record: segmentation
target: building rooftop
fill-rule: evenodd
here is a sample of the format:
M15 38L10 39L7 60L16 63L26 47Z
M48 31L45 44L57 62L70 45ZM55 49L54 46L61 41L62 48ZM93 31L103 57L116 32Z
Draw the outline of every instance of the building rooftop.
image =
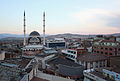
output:
M25 68L27 65L32 59L33 58L26 58L22 57L24 58L14 58L8 59L1 61L2 66L3 65L10 66L10 67L15 66L19 68Z
M23 50L28 49L42 49L43 47L43 45L28 45L22 48Z
M58 43L65 42L65 39L63 38L56 38L48 40L45 42L50 43Z
M17 81L21 80L21 79L25 74L30 72L31 69L29 68L34 68L36 63L34 62L34 65L32 62L32 58L27 58L21 57L23 58L13 58L7 59L0 61L0 81L14 81L12 80Z
M116 43L120 43L118 41L106 40L97 39L92 42L105 42Z
M57 56L51 59L52 60L47 61L48 66L49 65L48 69L49 71L53 71L58 74L65 76L69 76L75 78L75 75L80 78L81 77L83 76L83 71L84 67L70 60L64 58L60 56Z
M29 36L40 36L40 34L36 31L32 31L34 32L31 32Z
M42 79L37 77L33 77L30 81L48 81L50 80Z
M92 61L97 61L104 60L108 59L108 57L94 53L91 53L87 52L87 53L80 55L77 59L81 61L91 62Z
M102 72L94 71L93 72L89 72L92 74L104 79L108 81L116 81L114 80L113 80L107 77L103 76L103 73Z
M120 68L119 70L120 66L120 56L111 56L110 59L110 67L114 67L111 69L115 72L120 73Z
M28 58L23 57L19 58L13 58L7 59L0 61L0 81L20 81L23 77L25 74L30 73L32 69L36 67L36 60L32 58Z
M101 78L108 81L116 81L111 79L110 78L103 75L103 69L109 69L110 71L111 67L103 67L105 68L92 69L86 70L83 72L92 74L93 77L93 75Z
M57 51L53 49L45 48L41 53L36 55L38 57L44 57L55 54L59 54L58 53Z
M58 56L52 59L47 62L49 64L60 64L68 66L77 67L82 66L78 64L73 62L70 60L65 59L59 56Z
M120 42L109 40L103 40L100 42L109 42L114 43L118 43Z

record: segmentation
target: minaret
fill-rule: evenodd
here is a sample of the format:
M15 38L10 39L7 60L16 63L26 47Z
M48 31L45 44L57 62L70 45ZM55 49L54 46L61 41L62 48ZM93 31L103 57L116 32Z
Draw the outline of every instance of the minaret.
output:
M24 12L24 47L26 44L26 25L25 20L26 22L25 15L25 10Z
M45 11L43 14L43 44L45 47Z

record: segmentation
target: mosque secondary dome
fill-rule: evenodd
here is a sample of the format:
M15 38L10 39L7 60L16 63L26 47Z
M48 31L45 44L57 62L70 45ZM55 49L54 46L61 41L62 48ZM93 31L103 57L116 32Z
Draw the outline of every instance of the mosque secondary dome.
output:
M34 32L31 32L29 36L40 36L40 34L36 31L32 31Z

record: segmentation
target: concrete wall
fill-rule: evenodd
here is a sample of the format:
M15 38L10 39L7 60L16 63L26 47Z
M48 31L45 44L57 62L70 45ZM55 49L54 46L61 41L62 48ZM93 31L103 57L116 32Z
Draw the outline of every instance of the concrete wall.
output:
M45 69L46 68L46 64L45 61L55 56L55 54L53 54L48 56L41 58L43 57L36 57L34 58L38 61L37 62L41 61L42 63L42 68Z
M34 77L33 72L33 68L29 74L29 80L30 80Z
M107 67L107 60L98 61L97 63L95 60L94 62L91 62L91 65L90 62L83 62L84 64L82 64L82 62L80 61L78 62L80 65L83 65L86 68L86 65L87 65L87 69L90 69L90 68L100 68L100 65L101 67ZM96 67L98 65L98 67ZM87 63L87 64L86 63Z
M28 74L24 75L24 77L19 81L28 81Z
M30 81L33 77L37 75L37 68L35 68L31 70L31 72L25 75L24 76L20 81Z
M0 55L0 60L4 60L5 58L5 52L1 52Z
M51 75L40 72L38 72L37 75L37 77L41 78L52 81L75 81L71 79L67 79L62 77Z

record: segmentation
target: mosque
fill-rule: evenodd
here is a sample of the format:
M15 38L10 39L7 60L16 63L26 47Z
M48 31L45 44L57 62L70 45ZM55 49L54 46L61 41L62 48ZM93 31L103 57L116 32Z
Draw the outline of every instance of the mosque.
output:
M45 47L45 11L43 14L43 43L41 40L40 34L36 31L32 31L29 35L27 43L26 42L26 25L25 12L24 13L24 47L22 49L24 55L22 56L29 57L34 57L35 55L40 54L43 50L44 49L45 49L44 45Z

